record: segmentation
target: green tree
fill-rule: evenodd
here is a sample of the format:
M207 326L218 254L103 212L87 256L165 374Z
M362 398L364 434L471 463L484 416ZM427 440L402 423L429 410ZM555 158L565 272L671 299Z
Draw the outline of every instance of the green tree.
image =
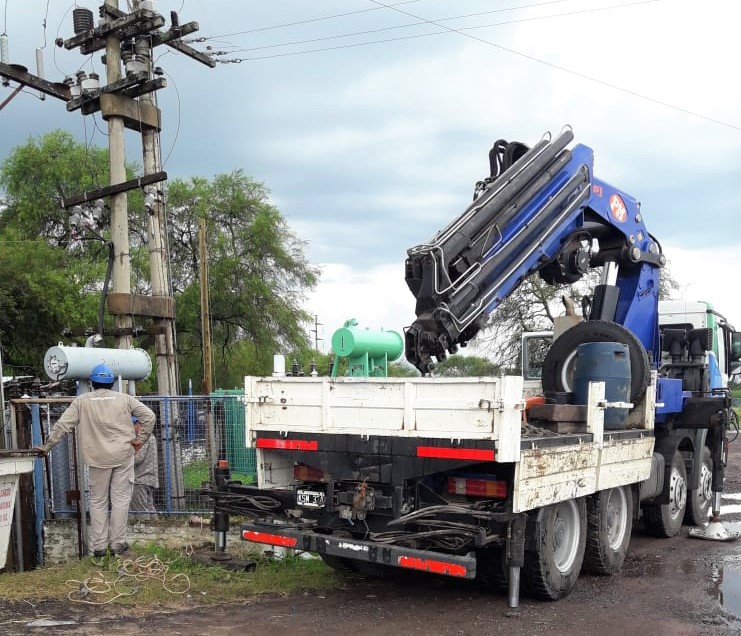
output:
M565 313L564 304L575 305L575 312L581 316L580 301L585 296L590 296L595 285L599 282L600 270L596 269L587 273L583 279L573 285L550 285L543 281L537 273L526 278L518 288L502 302L489 318L485 327L472 344L483 350L502 367L511 368L519 368L520 362L521 337L524 332L548 331L553 329L554 318ZM680 288L667 266L662 269L659 281L659 298L663 300L671 297Z
M212 181L201 178L171 181L168 190L170 253L173 285L177 299L177 327L182 363L181 378L201 377L201 339L198 228L199 217L206 220L209 275L208 284L215 358L214 368L217 385L230 386L238 383L245 374L262 375L271 373L274 353L303 352L310 348L305 329L312 317L302 309L306 291L314 287L318 279L318 270L309 264L303 252L304 245L290 229L281 213L268 201L268 190L238 169L230 174L217 175Z
M78 330L96 326L101 284L106 268L107 250L103 236L82 236L81 229L70 223L70 214L59 206L59 198L100 186L108 180L106 152L75 142L68 133L55 132L17 147L0 165L0 186L3 192L4 205L0 209L0 312L0 337L4 351L4 362L9 368L18 367L42 377L43 356L46 350L60 340L63 328L68 327Z
M173 180L168 190L168 235L177 318L177 350L183 386L192 378L198 387L202 378L198 238L198 218L207 220L210 308L215 353L215 386L241 386L243 375L271 373L273 353L309 351L304 322L310 319L301 308L305 292L316 284L319 272L305 259L302 242L291 232L279 210L269 203L267 188L239 171L209 179ZM54 132L17 147L0 165L0 272L0 334L5 364L34 369L40 376L45 350L57 342L65 325L80 333L87 327L96 327L108 256L109 214L105 208L95 224L71 223L73 212L60 208L59 199L108 184L108 151L78 143L66 132ZM148 219L139 190L128 193L133 291L149 292L147 229ZM144 335L135 344L152 352L151 338ZM133 177L135 166L128 166L129 177ZM137 323L146 328L147 321L137 318Z
M448 357L436 365L435 370L435 375L446 377L478 377L499 375L500 367L484 357L456 354Z

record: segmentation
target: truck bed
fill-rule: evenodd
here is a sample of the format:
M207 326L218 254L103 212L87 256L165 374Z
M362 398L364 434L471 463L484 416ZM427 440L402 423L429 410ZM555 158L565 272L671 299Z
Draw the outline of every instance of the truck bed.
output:
M522 379L519 375L493 378L375 378L246 377L245 386L247 443L257 447L258 479L259 488L288 487L293 480L293 461L279 449L317 449L327 441L351 437L354 454L373 453L374 440L392 438L425 448L441 446L474 450L491 449L495 462L515 464L514 513L592 493L605 488L641 481L649 477L654 443L653 424L655 381L650 385L643 403L634 408L626 431L603 431L604 383L592 383L584 432L559 434L523 422L524 401ZM269 439L272 447L260 442Z

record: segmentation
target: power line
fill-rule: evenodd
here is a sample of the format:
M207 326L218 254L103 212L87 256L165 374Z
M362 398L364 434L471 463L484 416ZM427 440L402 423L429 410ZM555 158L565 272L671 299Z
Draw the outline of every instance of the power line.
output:
M377 0L368 0L375 4L419 20L424 20L429 23L438 26L451 32L459 33L463 36L521 57L569 74L641 99L680 112L736 130L741 131L741 127L730 123L689 110L637 92L580 72L510 48L451 27L431 21L398 8L392 5L387 5Z
M620 4L566 12L548 15L514 19L500 22L464 27L459 27L460 30L469 30L493 27L540 20L618 9L657 2L662 0L638 0L638 1ZM412 23L350 33L276 44L245 48L237 48L227 52L231 54L247 51L253 51L343 38L408 28L431 23L426 20ZM494 10L454 16L438 19L434 23L485 15L507 11L512 9L498 9ZM419 34L410 37L425 37L449 33L448 29L429 33ZM526 5L516 8L523 8L553 3L541 3L536 5ZM360 43L364 45L376 43L374 42ZM569 0L555 0L560 2ZM387 42L392 40L382 40Z
M358 14L377 11L384 7L372 7L369 8L342 13L292 22L229 33L199 38L199 41L203 41L216 38L222 38L276 29L305 24ZM406 0L390 6L399 6L423 1L425 0ZM557 1L566 1L564 0L554 0Z

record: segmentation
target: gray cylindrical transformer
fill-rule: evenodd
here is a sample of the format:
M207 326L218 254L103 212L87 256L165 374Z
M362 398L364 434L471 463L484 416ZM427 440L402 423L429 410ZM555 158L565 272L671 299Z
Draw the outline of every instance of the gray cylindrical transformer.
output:
M92 368L101 363L106 363L112 370L115 375L121 377L125 380L144 380L150 375L152 368L151 360L147 352L141 348L125 349L117 349L86 347L68 347L60 345L49 348L44 357L44 368L49 378L56 381L64 379L89 379Z

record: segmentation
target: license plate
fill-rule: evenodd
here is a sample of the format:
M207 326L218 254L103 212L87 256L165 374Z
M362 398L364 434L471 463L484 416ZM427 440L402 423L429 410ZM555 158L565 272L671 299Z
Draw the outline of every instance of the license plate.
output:
M297 490L296 497L296 501L298 506L310 508L322 508L325 506L326 496L324 492L311 490Z

